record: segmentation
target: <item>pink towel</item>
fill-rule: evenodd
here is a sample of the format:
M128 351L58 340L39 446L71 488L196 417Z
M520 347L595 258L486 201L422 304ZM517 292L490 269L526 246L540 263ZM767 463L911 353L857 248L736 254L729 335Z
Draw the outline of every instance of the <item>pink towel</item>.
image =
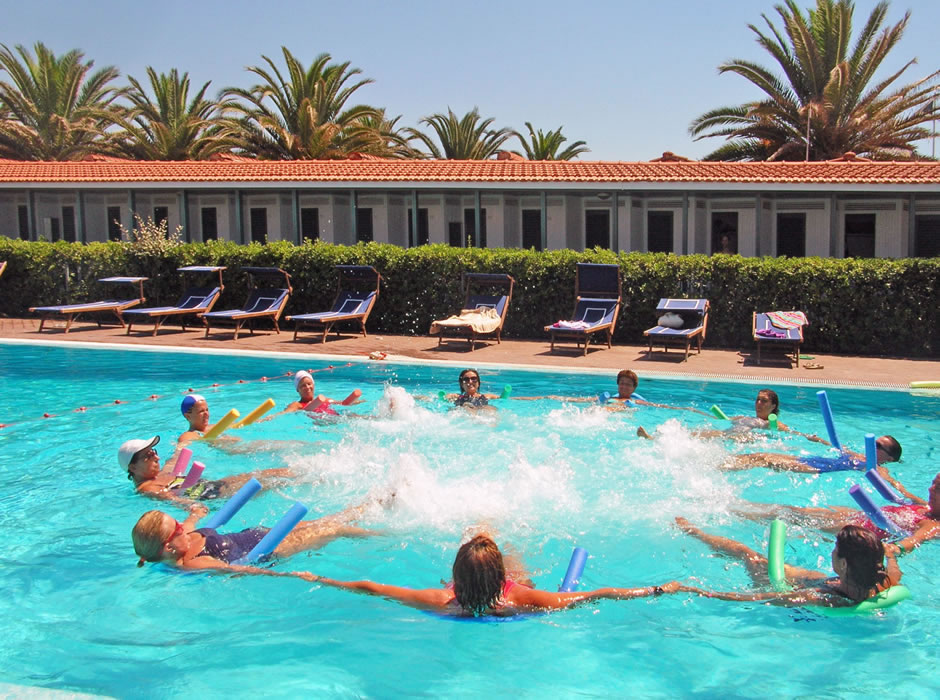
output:
M766 315L774 327L784 329L790 329L800 327L809 323L804 312L798 311L776 311L772 312L767 312Z

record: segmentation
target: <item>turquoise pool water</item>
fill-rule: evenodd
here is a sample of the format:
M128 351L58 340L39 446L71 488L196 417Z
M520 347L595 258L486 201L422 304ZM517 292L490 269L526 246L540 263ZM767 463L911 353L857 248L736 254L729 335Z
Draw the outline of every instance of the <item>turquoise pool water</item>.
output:
M940 602L935 571L940 545L928 544L901 562L914 599L876 616L829 620L811 612L672 596L624 602L608 601L513 624L455 624L385 601L290 580L175 573L154 565L136 569L129 531L143 511L159 506L135 494L115 461L116 448L126 439L160 434L163 457L184 426L178 401L189 386L207 396L214 421L233 406L245 413L270 396L282 407L296 396L285 371L328 366L323 361L0 344L0 484L0 516L6 541L0 559L0 679L8 683L125 697L232 695L359 697L438 696L736 696L935 697ZM582 587L651 585L677 579L725 590L751 587L743 568L674 529L675 515L764 549L768 524L743 521L727 513L741 499L804 505L851 504L847 491L860 474L800 475L762 471L727 473L716 468L730 452L766 449L818 453L821 447L799 438L762 433L752 444L698 440L690 430L722 425L694 413L645 408L614 414L593 405L538 401L502 401L496 417L481 418L410 397L457 390L454 367L361 363L315 374L318 392L340 399L360 387L367 402L346 411L364 415L326 424L295 413L236 432L254 451L232 455L199 443L194 449L210 478L264 467L291 466L299 477L281 488L259 495L232 520L230 529L275 521L297 499L318 516L394 491L390 506L370 505L362 524L381 533L366 540L341 540L277 564L277 568L430 588L446 578L465 528L484 521L523 554L540 588L557 588L575 544L590 550ZM828 391L843 443L861 450L864 432L893 433L904 446L904 459L893 472L916 492L924 492L937 469L939 397L834 387ZM758 384L641 379L640 391L648 400L703 408L718 402L728 414L751 413ZM615 388L613 376L481 369L485 389L495 393L511 383L514 395L592 395ZM782 400L781 418L796 429L824 434L813 387L774 385ZM786 560L827 570L832 537L791 525ZM653 442L636 438L638 424L656 433Z

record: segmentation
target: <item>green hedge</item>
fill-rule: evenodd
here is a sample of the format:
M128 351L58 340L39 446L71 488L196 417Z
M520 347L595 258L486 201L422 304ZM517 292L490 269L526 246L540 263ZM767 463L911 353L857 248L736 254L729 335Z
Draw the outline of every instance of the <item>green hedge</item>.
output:
M151 277L145 288L149 304L173 303L181 292L182 281L176 267L193 264L229 266L225 276L226 289L219 309L241 304L247 294L247 276L236 271L243 265L279 266L291 273L295 290L287 314L328 309L336 288L335 264L373 264L385 277L381 296L369 324L375 333L426 334L432 319L449 316L461 305L460 276L462 271L510 273L517 283L503 336L521 338L546 338L542 326L570 315L573 307L575 262L620 263L623 281L623 306L614 341L642 344L642 331L655 322L655 307L659 297L706 297L712 305L706 345L712 347L749 348L752 310L803 309L810 319L805 350L867 355L936 356L938 351L937 311L939 259L899 259L748 258L722 255L615 254L607 250L538 252L513 249L462 249L437 244L409 249L374 243L346 247L316 242L298 246L286 242L240 245L225 241L179 245L162 256L142 255L130 245L116 242L91 244L30 242L0 237L0 259L10 263L0 282L0 315L27 316L29 306L75 302L102 297L98 277L122 274Z

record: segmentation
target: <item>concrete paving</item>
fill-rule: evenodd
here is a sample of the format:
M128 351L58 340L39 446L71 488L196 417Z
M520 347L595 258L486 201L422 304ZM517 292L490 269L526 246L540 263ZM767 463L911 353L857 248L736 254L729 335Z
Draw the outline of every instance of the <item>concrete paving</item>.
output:
M830 386L840 385L905 388L913 381L940 381L940 362L936 359L913 359L831 355L811 353L813 360L802 360L797 368L785 357L764 352L759 366L751 348L736 350L705 348L700 355L693 353L683 362L684 352L672 349L667 353L659 349L648 355L646 345L592 345L585 356L571 344L560 345L551 353L548 340L507 340L482 342L472 353L466 340L451 340L439 345L436 337L375 335L331 334L325 343L320 343L318 334L304 333L294 342L292 328L276 334L268 328L250 335L245 331L235 342L229 329L214 330L207 339L202 329L181 330L178 325L161 328L157 336L137 327L128 336L122 328L78 321L66 335L64 322L49 322L40 334L38 319L0 319L0 339L14 339L27 342L55 341L196 348L218 351L236 350L364 358L373 353L386 353L386 359L406 358L453 363L463 366L482 366L490 364L532 366L562 370L609 370L613 372L630 367L643 376L688 376ZM807 368L809 362L822 366L816 369Z

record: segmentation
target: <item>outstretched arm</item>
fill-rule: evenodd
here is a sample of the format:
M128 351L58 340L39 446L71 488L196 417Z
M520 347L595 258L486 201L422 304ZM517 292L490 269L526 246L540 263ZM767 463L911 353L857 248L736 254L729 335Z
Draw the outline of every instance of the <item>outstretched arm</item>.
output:
M652 586L636 588L619 588L609 587L583 592L554 592L518 587L513 588L510 597L509 602L517 606L551 610L563 609L594 600L604 599L625 600L655 596L678 591L680 587L679 582L673 581L660 586Z
M454 597L451 591L444 589L415 589L378 583L370 581L344 581L331 579L306 572L296 572L293 574L308 581L367 595L380 596L415 608L427 610L439 610L445 607Z
M885 544L886 554L893 556L909 553L926 541L940 537L940 521L929 519L922 520L916 530L911 534L893 544ZM889 557L888 561L890 566L892 559Z
M767 602L774 605L786 607L799 607L807 605L817 605L827 607L847 607L853 605L853 602L847 599L839 598L811 589L806 589L790 591L770 592L725 592L705 590L693 587L679 586L680 592L690 592L705 597L728 601L747 602Z
M877 469L879 475L889 483L892 487L914 503L920 505L927 505L927 501L913 494L902 484L894 478L886 467L882 466L878 466Z

